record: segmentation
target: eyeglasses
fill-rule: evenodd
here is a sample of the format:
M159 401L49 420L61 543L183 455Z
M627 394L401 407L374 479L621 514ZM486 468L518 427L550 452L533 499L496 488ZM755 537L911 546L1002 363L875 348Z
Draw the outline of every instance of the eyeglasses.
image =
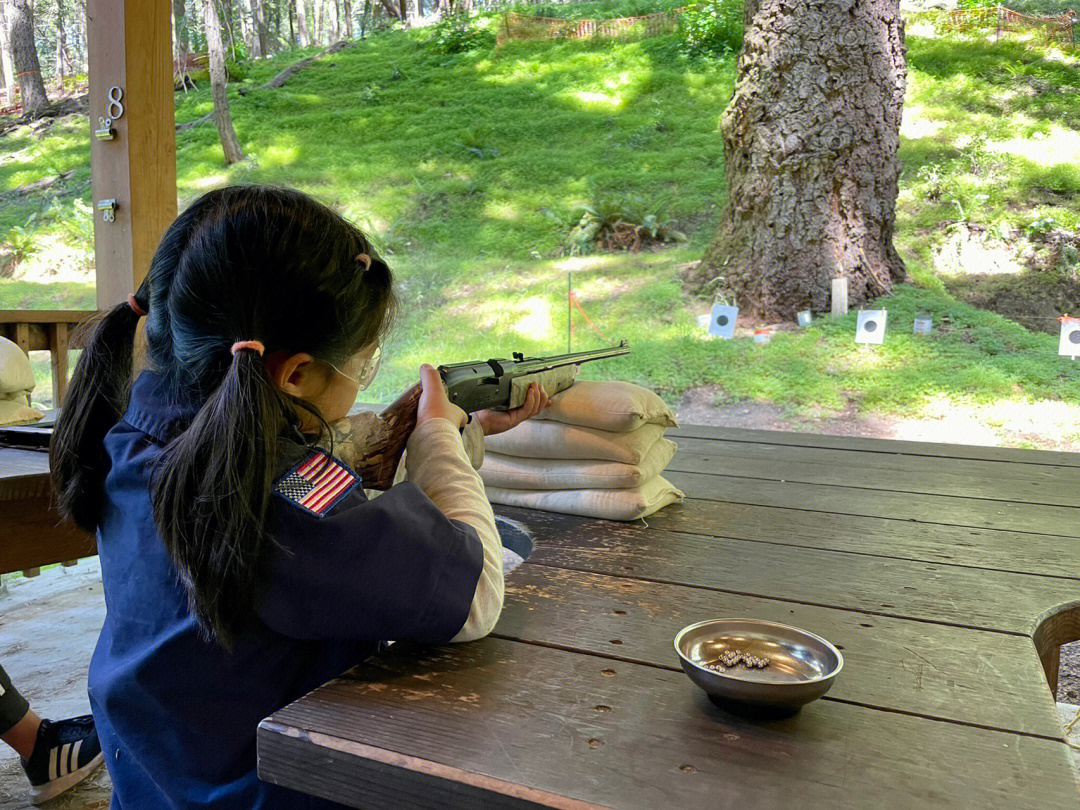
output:
M357 384L359 390L364 390L372 383L378 371L381 361L381 347L376 347L371 357L364 360L359 373L356 377L351 376L346 374L333 364L328 361L322 361L334 369L337 373L353 382Z

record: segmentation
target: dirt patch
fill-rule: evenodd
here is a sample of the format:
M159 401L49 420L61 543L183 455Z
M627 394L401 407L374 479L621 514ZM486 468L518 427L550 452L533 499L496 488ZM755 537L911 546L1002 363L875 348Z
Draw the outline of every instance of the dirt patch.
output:
M677 409L677 416L683 423L755 429L806 432L832 435L987 446L1022 447L1080 452L1080 438L1076 427L1080 422L1080 405L1061 402L1002 402L980 405L956 403L943 397L929 400L917 417L907 417L862 413L856 402L849 402L843 411L817 415L791 412L775 404L749 401L714 404L721 391L720 386L704 386L688 391Z
M1062 645L1059 667L1059 674L1057 700L1061 702L1080 705L1080 642Z
M1029 271L1016 275L975 275L943 278L949 292L961 300L978 308L993 311L1022 325L1032 331L1058 334L1060 327L1058 319L1062 313L1080 313L1080 279L1051 272Z

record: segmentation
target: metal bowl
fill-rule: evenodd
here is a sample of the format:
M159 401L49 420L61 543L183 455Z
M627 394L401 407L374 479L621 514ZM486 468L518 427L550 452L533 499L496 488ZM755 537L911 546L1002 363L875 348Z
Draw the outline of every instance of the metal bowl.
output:
M826 694L843 666L843 657L834 645L816 635L792 626L754 619L732 618L698 622L682 629L674 639L674 646L684 670L693 682L704 690L714 703L728 710L740 713L781 716L795 713L804 705ZM749 668L741 664L725 667L723 672L710 669L705 665L722 665L721 656L728 649L770 659L765 668Z

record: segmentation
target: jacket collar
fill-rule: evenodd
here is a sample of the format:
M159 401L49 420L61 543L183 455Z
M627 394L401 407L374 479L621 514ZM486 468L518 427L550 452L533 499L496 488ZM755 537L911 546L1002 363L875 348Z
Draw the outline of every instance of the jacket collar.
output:
M170 385L164 376L154 371L146 370L141 373L131 387L128 408L123 418L127 423L164 445L188 425L202 406L204 400L194 398L189 394Z

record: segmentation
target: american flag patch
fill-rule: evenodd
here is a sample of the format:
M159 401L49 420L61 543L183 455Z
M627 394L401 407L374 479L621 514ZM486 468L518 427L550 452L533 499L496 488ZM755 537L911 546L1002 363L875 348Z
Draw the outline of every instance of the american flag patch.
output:
M277 482L273 491L318 516L323 515L359 482L359 476L354 472L322 452L314 452Z

